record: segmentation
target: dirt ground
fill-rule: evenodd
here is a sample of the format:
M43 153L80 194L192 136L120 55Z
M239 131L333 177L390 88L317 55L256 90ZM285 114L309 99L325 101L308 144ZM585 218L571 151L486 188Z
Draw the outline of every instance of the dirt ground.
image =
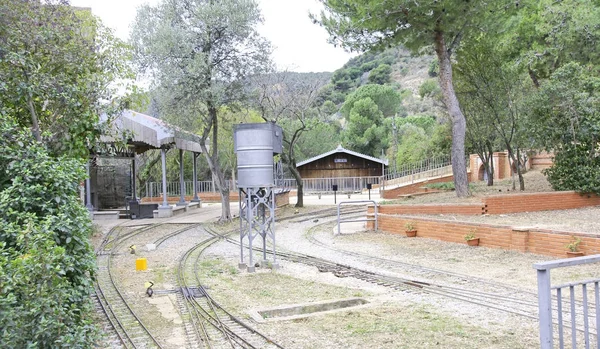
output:
M481 181L473 182L468 185L472 196L466 198L457 198L454 191L435 193L412 197L407 199L387 200L381 202L381 204L420 204L443 203L473 203L480 202L482 197L501 194L513 194L539 192L546 192L553 191L545 176L539 171L532 170L524 174L525 187L525 191L519 191L518 178L515 178L516 182L516 189L512 188L513 179L496 180L493 187L488 187L485 182Z

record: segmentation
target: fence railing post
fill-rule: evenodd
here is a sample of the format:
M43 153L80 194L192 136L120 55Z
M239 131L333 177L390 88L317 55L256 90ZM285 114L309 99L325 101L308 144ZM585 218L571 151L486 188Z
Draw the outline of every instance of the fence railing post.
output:
M550 273L550 269L537 269L538 295L539 318L540 330L540 349L553 349L552 321L551 286Z

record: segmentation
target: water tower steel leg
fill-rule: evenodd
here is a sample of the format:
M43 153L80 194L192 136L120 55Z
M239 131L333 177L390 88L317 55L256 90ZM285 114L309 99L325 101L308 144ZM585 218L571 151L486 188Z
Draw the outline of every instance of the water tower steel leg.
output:
M256 192L251 188L247 188L247 193L246 198L247 202L246 211L246 215L248 224L247 228L248 244L248 248L249 264L247 268L247 272L254 272L255 268L253 260L253 249L254 227L254 212L255 208L252 202L252 197Z
M187 206L187 204L185 200L185 192L184 171L184 165L183 161L184 159L183 154L183 150L179 149L180 175L180 199L178 203L177 202L177 206Z
M261 231L261 234L263 242L263 247L262 251L263 255L262 262L263 266L267 266L267 258L266 251L267 253L266 239L267 241L266 230L265 203L263 202L260 206ZM263 199L264 201L264 197L263 195Z
M244 191L241 189L239 189L239 205L240 227L240 262L238 266L241 269L247 267L244 261L244 249L243 240L245 233L245 218L246 216L244 207L245 197L243 198Z
M162 182L163 202L160 208L169 208L169 206L167 200L167 189L166 168L166 149L162 148L161 151L162 172Z
M270 208L270 220L271 218L270 227L270 232L272 240L273 250L273 259L272 268L278 270L279 266L276 259L276 252L275 229L275 195L274 190L271 189L270 196L270 200L271 204L269 208Z

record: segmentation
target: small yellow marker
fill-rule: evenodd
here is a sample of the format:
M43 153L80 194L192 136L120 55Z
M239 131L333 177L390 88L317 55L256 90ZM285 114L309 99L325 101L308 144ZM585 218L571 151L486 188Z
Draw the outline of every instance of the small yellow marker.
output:
M137 258L136 261L136 271L142 271L147 270L147 259L145 258Z

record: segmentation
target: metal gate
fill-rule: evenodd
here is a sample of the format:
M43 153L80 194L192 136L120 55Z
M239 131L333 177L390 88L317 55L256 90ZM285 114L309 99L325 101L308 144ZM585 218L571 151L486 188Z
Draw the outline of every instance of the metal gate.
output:
M92 177L96 179L95 187L95 191L97 198L97 209L103 209L123 207L125 205L126 197L131 197L131 174L129 166L96 166L91 169L93 173Z

